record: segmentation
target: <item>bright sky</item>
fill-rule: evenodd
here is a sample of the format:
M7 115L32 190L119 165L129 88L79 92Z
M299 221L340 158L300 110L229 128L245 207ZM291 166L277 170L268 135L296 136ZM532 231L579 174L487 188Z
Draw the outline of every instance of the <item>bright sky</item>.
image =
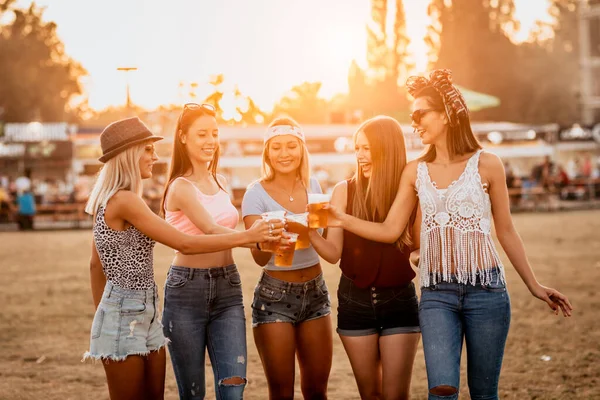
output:
M162 104L188 102L189 82L198 82L198 99L210 94L209 77L219 73L226 75L223 89L230 93L237 84L243 94L251 96L263 109L270 110L273 104L293 86L304 81L319 81L323 83L321 95L327 97L347 91L347 75L353 58L363 67L366 63L366 24L370 17L370 0L168 0L35 0L38 5L46 7L45 18L56 22L67 53L82 64L89 73L84 82L91 107L98 109L125 102L126 73L116 71L117 67L137 67L138 71L129 73L132 101L148 109ZM411 49L419 71L425 70L427 50L422 39L429 23L426 0L404 0L407 17L407 29L412 40ZM515 0L522 27L518 40L525 40L536 19L547 19L548 0ZM19 0L18 5L28 6L29 0ZM179 82L183 82L188 89L179 89Z

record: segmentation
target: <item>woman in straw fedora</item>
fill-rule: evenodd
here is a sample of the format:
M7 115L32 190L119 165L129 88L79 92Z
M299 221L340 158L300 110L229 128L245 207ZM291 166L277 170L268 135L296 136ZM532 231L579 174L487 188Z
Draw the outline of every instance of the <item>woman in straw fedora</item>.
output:
M153 248L156 240L185 254L205 253L270 240L280 240L282 225L267 225L259 220L249 231L217 235L193 236L182 233L154 214L141 198L142 180L152 177L152 166L158 160L153 143L163 138L153 135L137 117L111 123L100 135L102 155L99 160L105 163L93 188L85 210L94 216L92 254L90 263L92 293L96 309L91 331L90 350L83 356L103 361L111 399L162 399L164 394L165 364L164 338L157 311L158 297L153 271Z

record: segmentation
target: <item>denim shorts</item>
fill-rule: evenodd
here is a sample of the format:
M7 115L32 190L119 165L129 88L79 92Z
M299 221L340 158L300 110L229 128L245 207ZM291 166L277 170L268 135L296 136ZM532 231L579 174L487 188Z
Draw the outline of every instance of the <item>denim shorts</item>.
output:
M130 355L146 355L152 351L156 351L165 346L166 342L158 316L157 307L159 302L156 285L153 289L140 290L123 289L107 281L101 300L94 317L91 330L90 350L85 353L82 361L88 358L121 361Z
M297 324L326 316L331 313L330 296L325 282L321 274L309 281L296 283L279 280L269 275L263 271L254 291L254 296L252 306L252 326L256 327L261 324L267 323L282 322Z
M355 285L352 280L342 274L338 291L338 324L337 333L344 336L364 336L376 334L383 336L397 334L420 333L418 310L418 300L416 295L414 283L410 282L407 286L384 288L371 287L360 288Z

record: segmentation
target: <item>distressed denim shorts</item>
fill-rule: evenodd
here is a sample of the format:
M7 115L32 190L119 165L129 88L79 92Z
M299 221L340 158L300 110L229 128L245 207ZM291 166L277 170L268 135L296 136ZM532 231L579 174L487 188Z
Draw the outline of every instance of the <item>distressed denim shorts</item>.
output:
M290 282L279 280L263 272L255 288L252 306L252 326L256 327L261 324L266 323L283 322L297 324L326 316L331 313L330 298L327 286L321 274L311 280L304 282Z
M84 354L83 360L88 359L121 361L130 355L146 355L152 351L156 351L165 346L166 342L158 316L157 307L159 303L156 285L153 289L140 290L123 289L107 281L101 300L94 317L91 330L90 350Z

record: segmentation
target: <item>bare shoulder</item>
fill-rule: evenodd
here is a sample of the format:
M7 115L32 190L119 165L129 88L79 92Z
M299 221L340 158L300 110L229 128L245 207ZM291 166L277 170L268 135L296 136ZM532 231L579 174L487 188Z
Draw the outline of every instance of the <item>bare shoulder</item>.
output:
M120 190L113 195L109 201L110 206L116 208L119 210L126 210L136 208L140 206L146 206L146 205L142 198L137 194L129 190Z
M411 182L415 182L417 174L417 169L420 161L418 158L407 163L402 173L402 177L405 178L409 178Z
M120 190L114 194L109 201L113 204L126 204L130 202L134 202L143 201L140 196L133 192L129 190Z
M193 193L195 187L193 183L186 179L174 179L169 186L168 195L170 196L177 197L181 195L189 193Z
M335 186L332 192L331 199L331 203L342 211L346 210L347 203L348 189L348 184L346 180L338 182Z
M492 173L502 171L504 171L504 165L500 157L492 152L486 151L482 151L479 161L479 166L480 170L485 171Z
M336 185L335 185L333 190L333 194L335 194L337 193L346 195L347 193L348 188L348 184L346 180L338 182Z
M228 182L225 176L221 175L222 174L217 174L217 180L219 184L220 185L224 188L226 188L228 184Z
M404 170L406 171L410 171L411 172L416 173L417 168L420 161L419 159L414 159L416 160L412 160L407 163Z

